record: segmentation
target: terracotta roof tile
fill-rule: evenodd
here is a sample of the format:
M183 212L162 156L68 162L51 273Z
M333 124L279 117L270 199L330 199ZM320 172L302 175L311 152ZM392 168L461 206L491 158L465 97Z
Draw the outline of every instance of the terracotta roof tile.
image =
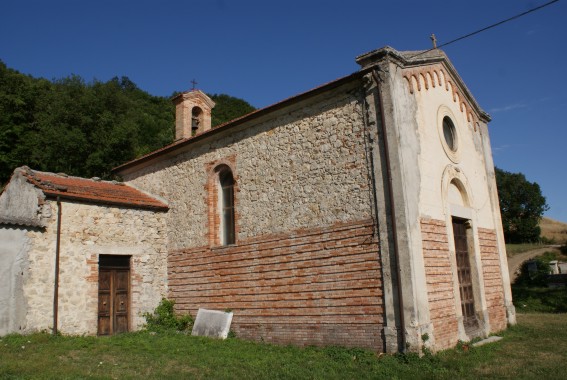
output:
M39 189L48 197L58 197L74 200L131 207L136 208L163 210L167 210L168 206L164 203L142 192L123 183L114 181L104 181L96 179L89 179L45 172L36 171L26 168L24 174L29 182Z

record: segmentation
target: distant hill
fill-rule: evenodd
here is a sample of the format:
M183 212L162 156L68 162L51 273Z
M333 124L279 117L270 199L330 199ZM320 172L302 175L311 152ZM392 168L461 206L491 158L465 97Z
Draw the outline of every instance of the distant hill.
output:
M562 222L554 220L549 218L543 217L540 223L541 232L541 236L557 243L563 243L567 242L567 223Z

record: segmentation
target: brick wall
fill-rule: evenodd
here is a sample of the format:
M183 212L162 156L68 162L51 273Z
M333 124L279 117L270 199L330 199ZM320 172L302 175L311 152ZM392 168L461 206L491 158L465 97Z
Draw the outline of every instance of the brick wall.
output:
M453 282L446 225L444 221L429 219L421 219L421 226L423 245L423 252L425 267L428 296L430 307L430 316L433 326L435 341L435 345L437 349L442 349L454 346L458 340L458 324L455 311L455 298L453 286Z
M203 247L171 251L169 257L169 294L176 302L177 311L196 315L198 308L221 310L231 309L234 313L232 328L239 337L283 344L316 345L339 345L365 347L383 351L381 334L383 321L382 286L379 262L378 243L374 237L372 220L341 223L329 227L297 230L286 234L273 234L239 241L235 246L213 248Z
M478 228L482 264L488 313L490 321L491 333L505 329L507 325L506 311L504 303L503 285L502 281L500 264L495 231L490 229Z

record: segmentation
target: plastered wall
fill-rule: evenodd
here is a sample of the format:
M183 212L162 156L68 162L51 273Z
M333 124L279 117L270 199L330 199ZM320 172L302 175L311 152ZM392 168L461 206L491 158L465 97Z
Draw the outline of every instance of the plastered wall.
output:
M14 332L20 332L24 326L25 315L27 307L27 303L23 296L23 285L28 274L26 270L28 263L29 240L27 236L27 229L19 226L0 226L0 336Z

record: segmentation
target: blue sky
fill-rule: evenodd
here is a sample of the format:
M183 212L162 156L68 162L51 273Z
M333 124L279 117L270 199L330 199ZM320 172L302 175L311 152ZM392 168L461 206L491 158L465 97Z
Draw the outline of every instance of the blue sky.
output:
M440 44L543 4L548 0L404 1L297 1L207 0L195 1L62 0L40 1L3 0L0 6L0 58L10 67L30 75L52 79L77 74L89 81L95 78L104 81L116 76L127 76L141 88L155 95L165 96L191 88L191 80L196 78L199 88L209 93L224 93L245 99L256 107L263 107L356 71L355 56L386 45L402 50L428 49L431 45L430 34L435 33ZM529 180L539 183L551 209L545 215L567 222L567 169L567 123L564 114L567 107L567 0L562 0L544 9L443 48L481 106L493 119L489 126L496 165L504 170L524 173Z

